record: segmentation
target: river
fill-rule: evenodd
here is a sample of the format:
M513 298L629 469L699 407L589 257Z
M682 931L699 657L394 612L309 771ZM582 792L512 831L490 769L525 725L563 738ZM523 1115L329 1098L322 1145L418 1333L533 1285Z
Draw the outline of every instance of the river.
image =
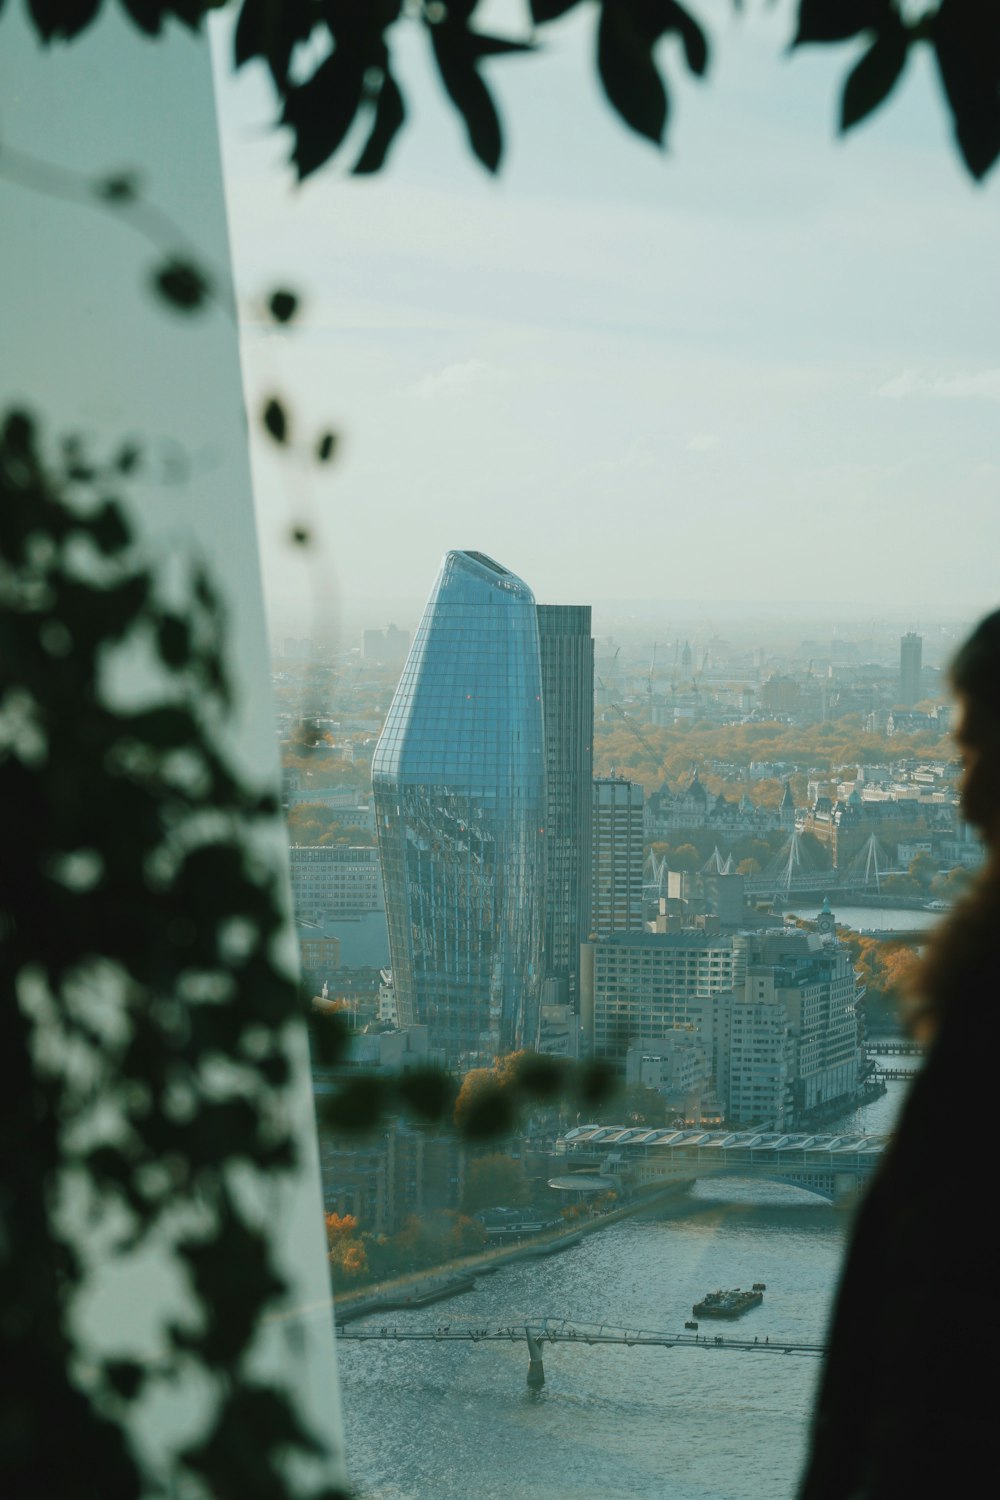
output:
M352 1344L341 1341L339 1359L351 1480L363 1500L654 1500L778 1500L792 1495L801 1463L812 1396L821 1363L816 1357L723 1349L545 1346L545 1388L529 1392L525 1344ZM514 1264L478 1282L474 1291L421 1312L390 1314L398 1326L434 1326L440 1323L515 1324L551 1316L679 1333L694 1301L713 1288L765 1282L764 1304L723 1329L735 1337L815 1342L823 1339L849 1219L847 1212L793 1189L756 1181L698 1184L668 1209L620 1222L545 1261ZM897 1083L881 1098L845 1117L843 1127L872 1133L890 1129L906 1086Z

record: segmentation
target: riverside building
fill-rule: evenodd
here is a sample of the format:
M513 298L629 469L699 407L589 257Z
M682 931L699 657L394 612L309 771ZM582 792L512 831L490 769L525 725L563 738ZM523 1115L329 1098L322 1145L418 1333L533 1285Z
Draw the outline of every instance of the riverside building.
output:
M727 1120L732 1126L786 1129L813 1114L856 1097L864 1061L857 1010L860 989L847 948L817 933L787 930L723 935L700 932L617 934L584 946L583 989L585 1035L593 1053L627 1073L629 1050L641 1049L640 1056L666 1055L676 1034L696 1035L708 1063L710 1089L724 1104Z
M373 787L397 1011L401 1025L426 1024L431 1047L442 1050L451 1065L470 1067L537 1040L542 950L546 800L545 757L538 619L531 588L506 568L478 551L450 551L445 557L415 637L373 758Z

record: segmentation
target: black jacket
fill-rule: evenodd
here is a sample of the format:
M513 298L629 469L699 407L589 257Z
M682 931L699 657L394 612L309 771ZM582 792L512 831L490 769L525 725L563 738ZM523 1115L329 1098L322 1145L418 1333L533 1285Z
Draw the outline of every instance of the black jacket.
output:
M835 1306L799 1500L953 1500L973 1493L994 1481L1000 1418L992 1394L1000 1287L996 1277L996 1148L1000 1138L1000 1085L996 1064L1000 1043L990 1014L997 983L982 968L963 985L962 1003L950 1005L931 1050L911 1090L893 1140L857 1214Z

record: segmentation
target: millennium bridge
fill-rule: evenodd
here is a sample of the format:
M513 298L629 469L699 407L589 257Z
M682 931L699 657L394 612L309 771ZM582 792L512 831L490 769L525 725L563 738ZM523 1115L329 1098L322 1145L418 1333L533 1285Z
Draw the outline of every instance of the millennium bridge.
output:
M875 1169L890 1138L888 1134L806 1134L660 1129L638 1126L585 1124L568 1131L555 1142L554 1156L564 1159L568 1172L552 1179L551 1186L572 1191L577 1174L582 1188L595 1186L594 1173L608 1185L646 1188L660 1184L689 1182L722 1176L761 1179L802 1188L831 1202L853 1195Z
M423 1342L477 1344L525 1342L528 1355L527 1385L540 1388L544 1383L543 1344L569 1343L579 1346L606 1346L688 1348L706 1352L717 1352L823 1356L826 1345L767 1338L735 1338L730 1335L672 1332L580 1322L565 1318L546 1317L526 1323L476 1322L439 1324L433 1327L415 1327L377 1322L337 1325L337 1339L358 1343L382 1342L397 1343Z

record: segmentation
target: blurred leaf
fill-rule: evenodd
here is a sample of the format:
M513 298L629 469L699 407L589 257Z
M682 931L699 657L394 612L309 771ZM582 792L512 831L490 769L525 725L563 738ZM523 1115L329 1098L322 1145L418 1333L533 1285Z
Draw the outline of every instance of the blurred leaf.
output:
M484 1140L508 1134L513 1129L516 1119L516 1110L511 1091L494 1084L490 1084L480 1089L470 1098L462 1115L459 1127L463 1136L470 1140Z
M149 36L156 36L161 29L163 12L167 7L162 5L155 0L121 0L121 4L136 26Z
M124 443L115 455L113 461L113 465L117 472L123 475L127 475L134 472L138 468L141 458L141 450L136 443Z
M338 1081L335 1095L318 1100L318 1111L325 1125L332 1129L345 1132L363 1132L376 1126L382 1117L387 1099L385 1083L376 1076L359 1076Z
M600 1105L614 1093L618 1081L614 1069L610 1063L599 1059L593 1059L581 1065L577 1073L576 1086L577 1097L582 1106Z
M502 136L500 120L489 92L476 69L476 38L463 24L452 22L431 27L432 44L442 83L464 122L470 146L477 157L490 171L496 172L502 155Z
M968 170L978 180L985 176L1000 155L1000 8L995 4L970 4L968 0L943 0L933 22L933 39L938 67L953 118L956 139Z
M516 1076L517 1085L528 1095L541 1100L551 1100L557 1098L562 1091L567 1077L567 1067L564 1060L536 1054L529 1054L520 1061Z
M395 1091L398 1097L417 1118L427 1122L436 1122L444 1119L453 1111L457 1090L454 1080L448 1073L439 1068L421 1068L401 1075L395 1082Z
M808 43L827 43L846 40L865 30L879 30L892 11L891 0L800 0L796 33L792 43L793 47Z
M307 41L319 19L316 6L308 0L243 0L234 38L234 63L237 70L254 57L260 57L267 61L275 88L283 96L289 85L289 68L293 50L298 43Z
M315 1061L324 1066L332 1066L341 1061L347 1053L350 1033L347 1021L337 1012L313 1014L310 1029L310 1044Z
M374 119L372 128L364 147L353 168L354 175L366 175L380 170L384 163L390 146L405 119L405 104L398 86L386 67L374 107Z
M264 428L273 440L280 445L286 444L289 436L288 421L283 405L277 398L272 397L267 400L262 413L262 420Z
M275 322L281 324L286 324L292 321L299 309L299 299L296 294L286 289L277 289L271 295L268 301L268 309Z
M841 107L840 130L845 132L863 119L881 104L891 91L901 74L908 56L908 36L900 23L879 37L851 71L845 82Z
M365 65L360 53L339 44L333 54L325 60L307 82L288 89L280 122L291 128L295 135L292 157L300 181L328 161L342 143L362 102Z
M666 0L663 31L677 31L681 40L689 70L697 76L702 77L707 70L709 58L709 46L704 31L696 19L675 0Z
M608 101L628 126L649 140L662 144L668 112L667 93L653 61L651 41L636 26L631 7L616 0L604 0L598 32L598 70Z
M178 615L166 614L160 621L157 640L161 660L168 666L174 669L179 669L189 664L191 656L191 634L189 622Z
M328 462L333 458L338 442L337 436L333 431L329 430L322 435L317 444L316 451L317 460L322 463Z
M175 258L168 260L153 273L153 286L159 297L177 310L186 313L197 311L203 306L210 292L209 281L194 263Z
M123 551L131 538L120 507L114 501L107 501L93 518L90 525L90 534L98 548L105 556L111 556Z
M36 27L43 40L48 41L58 38L69 39L77 35L89 25L96 15L100 5L100 0L28 0L28 9Z
M556 19L565 14L579 3L579 0L531 0L531 12L535 22L541 24Z
M132 1360L115 1360L105 1364L103 1374L116 1395L127 1401L133 1401L140 1392L146 1377L146 1372L142 1366Z
M119 204L132 203L139 195L139 179L137 174L130 172L123 172L99 180L95 185L94 191L99 198L108 203Z

